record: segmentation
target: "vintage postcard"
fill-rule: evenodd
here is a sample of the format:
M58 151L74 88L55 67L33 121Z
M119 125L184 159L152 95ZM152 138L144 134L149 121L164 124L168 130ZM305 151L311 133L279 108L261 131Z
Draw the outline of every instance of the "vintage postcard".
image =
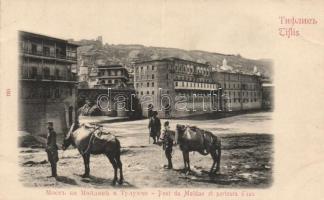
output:
M323 129L324 65L324 3L320 1L184 1L180 0L134 1L82 1L1 0L0 26L1 44L1 91L0 136L1 188L0 199L250 199L323 199L324 169Z

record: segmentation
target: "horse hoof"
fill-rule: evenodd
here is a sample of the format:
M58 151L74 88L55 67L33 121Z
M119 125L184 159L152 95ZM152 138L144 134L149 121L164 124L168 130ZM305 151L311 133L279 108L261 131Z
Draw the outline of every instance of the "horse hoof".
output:
M118 182L119 185L122 185L124 181L123 179L120 179Z
M82 178L89 178L91 176L88 174L84 174L83 173Z
M114 185L115 187L117 180L113 180L112 183L113 187Z

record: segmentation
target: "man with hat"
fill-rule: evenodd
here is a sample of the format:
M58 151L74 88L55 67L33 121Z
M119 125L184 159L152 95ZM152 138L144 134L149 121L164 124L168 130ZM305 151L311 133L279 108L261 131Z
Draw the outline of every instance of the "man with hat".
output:
M157 116L157 111L153 111L152 116L150 119L148 127L149 128L150 136L151 137L153 138L153 144L156 144L157 140L160 135L161 125L160 119Z
M59 159L58 156L58 148L56 142L56 133L54 130L53 126L53 122L48 122L48 130L47 137L46 150L48 157L48 161L49 161L51 165L52 177L56 177L57 175L57 163Z

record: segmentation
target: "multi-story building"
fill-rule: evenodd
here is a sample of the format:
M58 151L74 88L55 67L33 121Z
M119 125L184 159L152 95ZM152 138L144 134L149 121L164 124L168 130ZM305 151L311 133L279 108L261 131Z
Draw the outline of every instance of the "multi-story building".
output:
M153 60L136 63L134 67L134 85L137 97L140 99L143 115L148 117L148 107L153 105L153 110L157 110L160 117L176 117L206 112L205 109L211 109L216 104L212 99L211 91L216 91L218 87L216 83L212 78L211 73L211 68L209 65L176 58L167 58L159 60Z
M169 112L172 117L200 114L208 112L223 111L233 111L255 109L261 109L262 94L260 77L252 73L248 74L234 71L232 67L227 65L225 58L223 64L218 70L207 64L200 63L174 58L167 58L159 60L154 60L136 63L134 74L134 86L136 90L136 94L140 100L144 116L148 116L148 107L152 105L155 107L152 109L158 111L160 117L164 117L167 115L166 111L166 107L170 106Z
M19 81L20 90L19 94L20 114L20 122L19 129L34 134L46 134L47 128L46 122L50 121L54 122L54 127L57 133L62 133L66 131L69 126L73 121L75 117L76 87L76 75L72 70L76 68L77 60L77 45L70 43L66 40L28 32L19 31L19 55L20 59L19 70Z
M214 80L219 84L219 88L221 88L222 102L221 106L219 110L226 111L233 111L244 110L259 109L261 108L262 100L262 91L261 84L262 84L259 73L257 71L254 73L245 73L234 71L232 67L227 65L226 59L224 59L223 64L220 68L220 70L213 70L212 74Z
M98 69L97 84L95 87L115 88L118 87L127 87L127 83L129 79L129 75L127 69L125 68L121 65L100 65L96 68Z

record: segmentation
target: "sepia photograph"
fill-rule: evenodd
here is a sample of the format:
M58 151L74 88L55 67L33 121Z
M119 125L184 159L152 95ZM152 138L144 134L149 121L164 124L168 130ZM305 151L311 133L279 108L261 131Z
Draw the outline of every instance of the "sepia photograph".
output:
M112 0L77 1L0 0L0 63L2 71L0 79L1 92L0 103L0 177L2 181L0 199L135 199L235 199L239 200L280 199L321 199L324 195L320 186L324 184L323 141L323 113L321 109L323 102L324 24L323 3L315 0L311 3L302 1L259 1L249 0L245 2L201 0L116 1Z
M273 105L273 63L269 58L259 59L244 58L239 54L224 54L199 50L189 50L161 47L149 47L137 44L107 44L102 36L93 39L69 40L25 31L19 31L19 98L20 164L22 168L20 179L24 185L31 187L48 186L59 186L64 187L72 185L102 187L119 184L123 187L224 187L232 188L243 187L263 188L271 186L272 180L273 151L273 136L271 128Z

